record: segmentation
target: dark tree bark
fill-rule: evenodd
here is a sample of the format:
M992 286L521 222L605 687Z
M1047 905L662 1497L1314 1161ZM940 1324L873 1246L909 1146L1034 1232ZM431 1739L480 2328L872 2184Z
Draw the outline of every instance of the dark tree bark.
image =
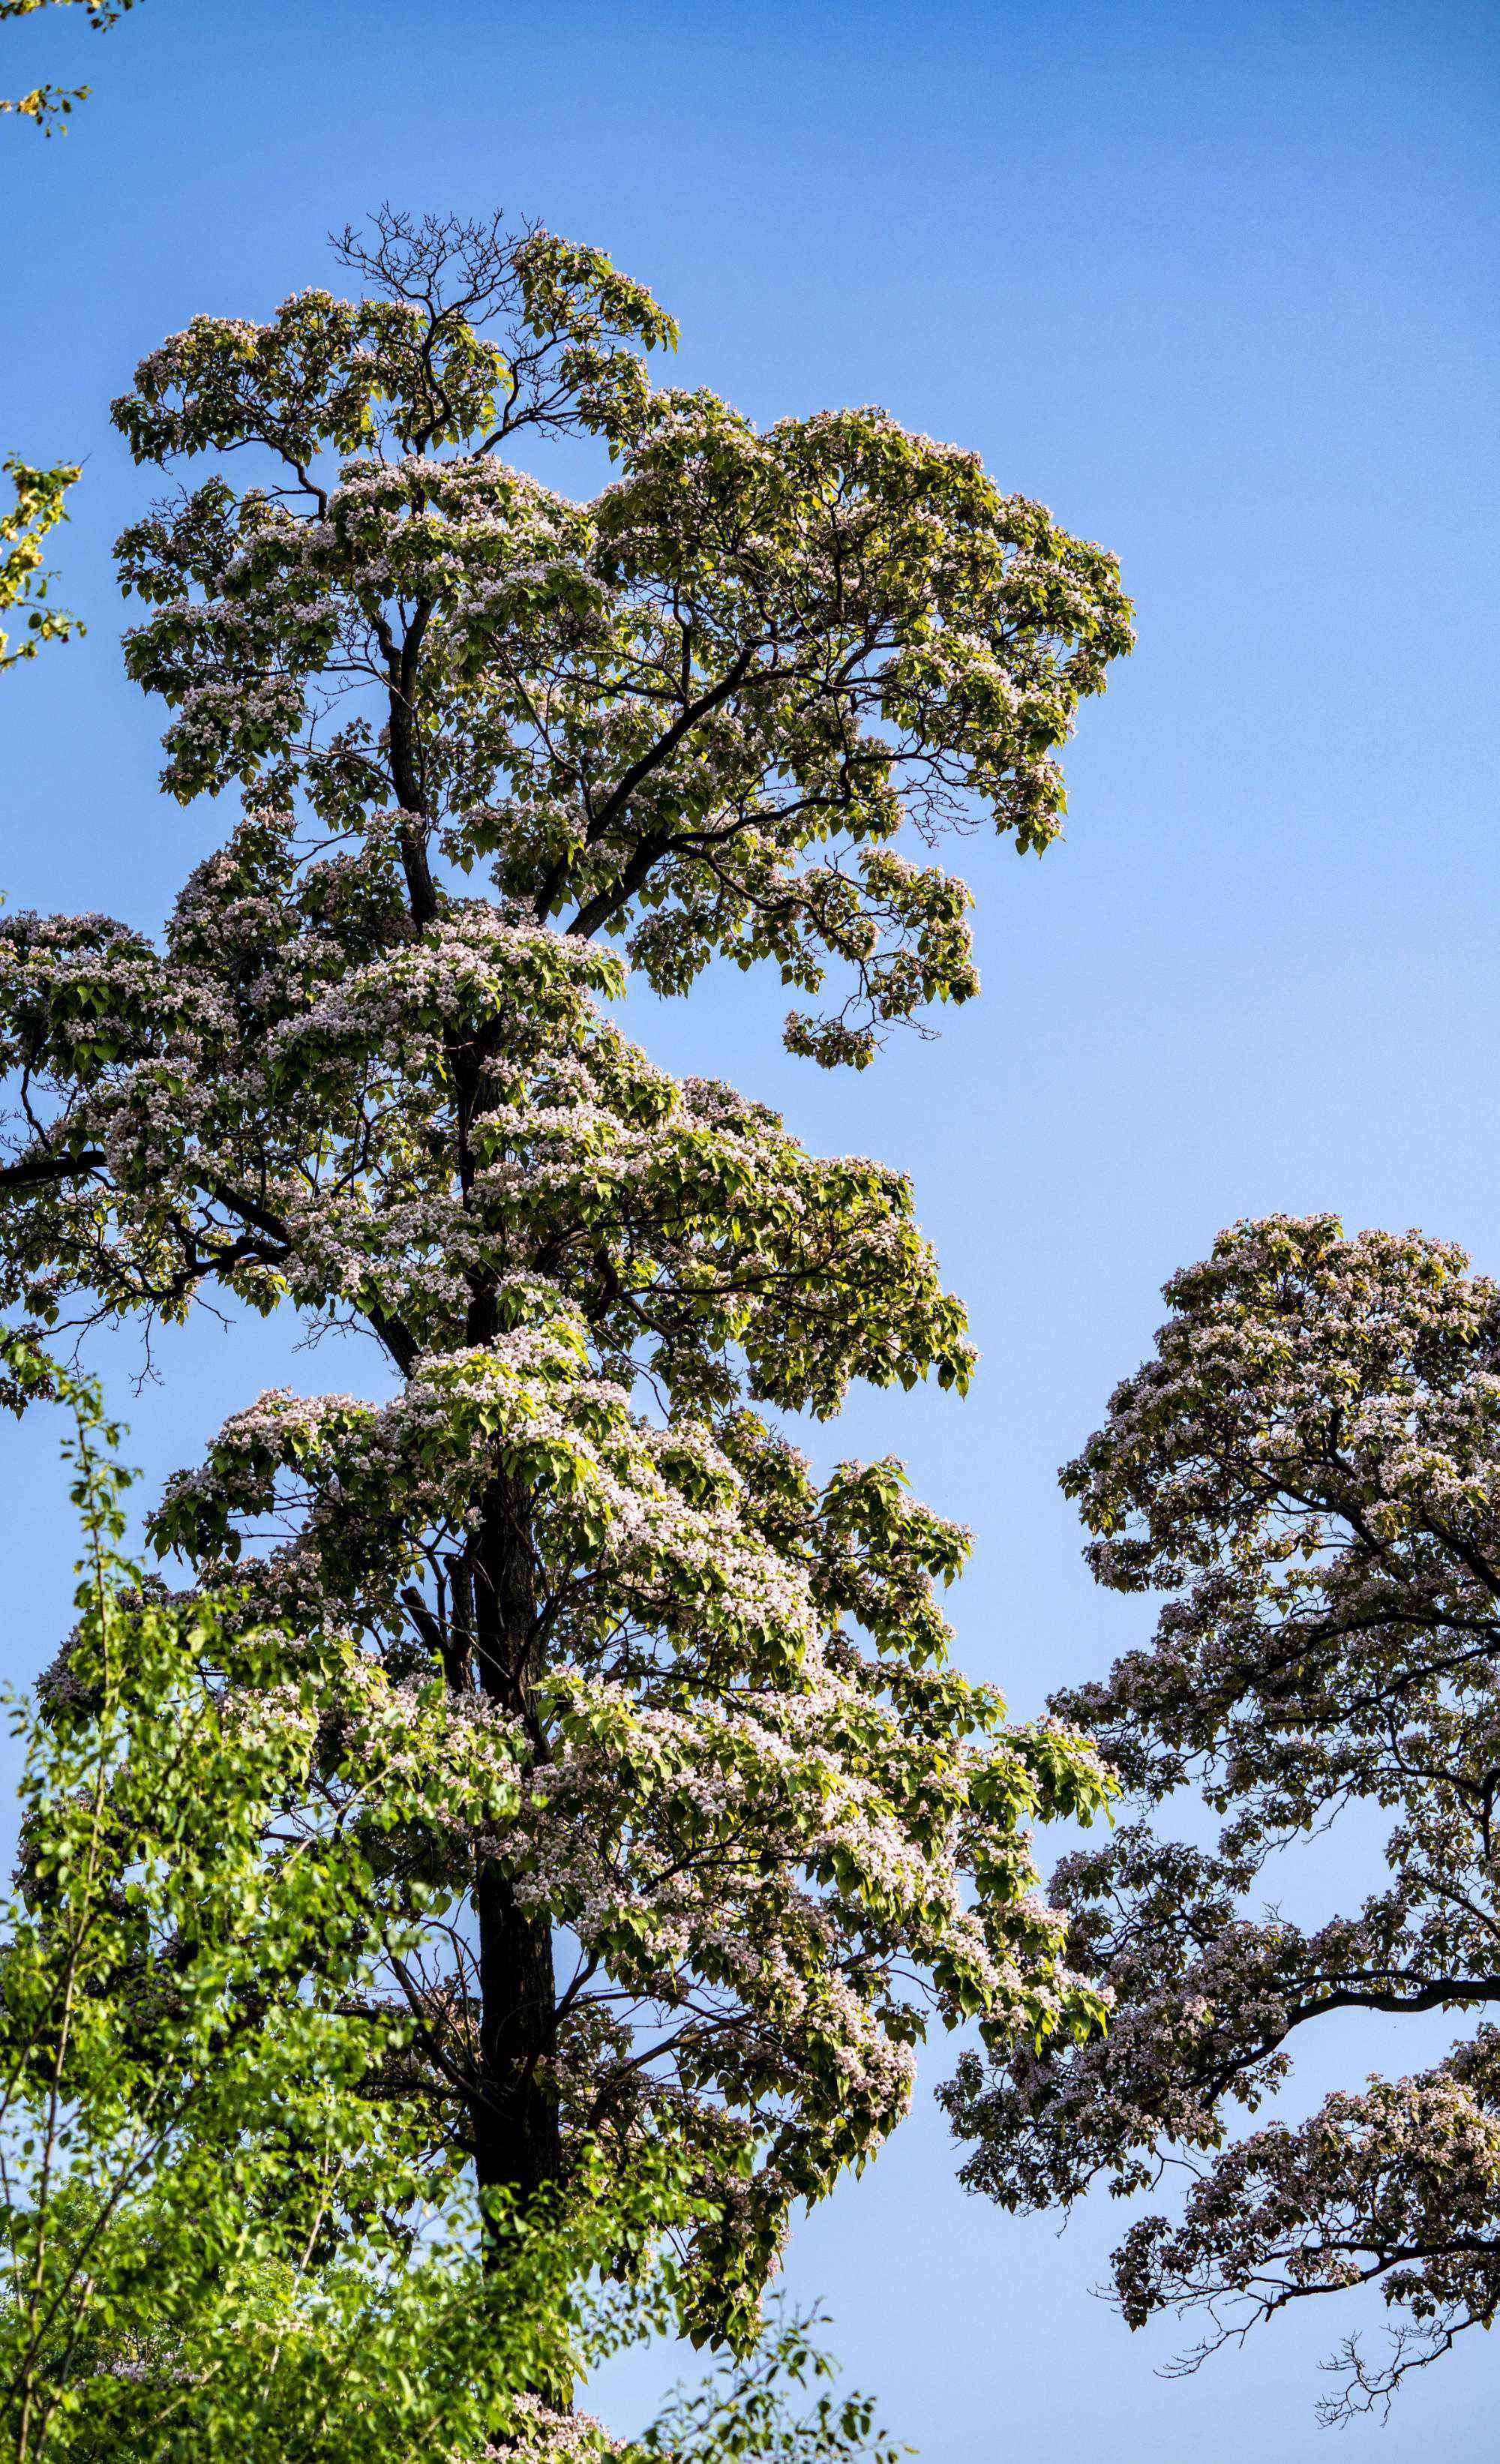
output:
M475 1883L480 1997L479 2079L471 2115L479 2189L509 2189L522 2204L561 2173L559 2101L549 2076L557 2015L551 1924L518 1904L514 1880L501 1859L484 1858ZM474 1556L473 1606L475 1660L483 1694L526 1726L537 1750L543 1745L533 1693L540 1669L534 1561L527 1493L521 1482L501 1476L488 1489Z

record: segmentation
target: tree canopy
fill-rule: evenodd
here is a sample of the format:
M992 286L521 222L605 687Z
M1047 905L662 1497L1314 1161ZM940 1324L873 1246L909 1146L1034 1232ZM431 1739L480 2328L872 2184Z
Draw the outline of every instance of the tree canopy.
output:
M1076 1962L1113 2003L1107 2034L1084 2046L1018 2044L990 2071L969 2058L949 2100L957 2127L975 2142L965 2178L1013 2207L1068 2201L1101 2175L1125 2191L1153 2187L1168 2160L1186 2160L1192 2176L1183 2212L1133 2224L1114 2257L1115 2290L1132 2324L1166 2309L1206 2316L1199 2358L1255 2320L1321 2294L1377 2284L1393 2321L1383 2356L1345 2343L1331 2415L1383 2402L1403 2374L1494 2317L1500 2299L1500 2035L1486 2014L1500 2001L1494 1822L1500 1776L1500 1290L1455 1247L1419 1233L1347 1235L1334 1217L1242 1222L1165 1288L1172 1310L1148 1362L1116 1389L1106 1424L1063 1476L1093 1536L1088 1554L1097 1579L1119 1592L1166 1595L1153 1642L1123 1656L1108 1681L1055 1696L1053 1712L1092 1733L1128 1791L1132 1815L1104 1845L1065 1859L1051 1886ZM1274 2120L1225 2140L1286 2079L1300 2033L1348 2011L1471 2013L1478 2021L1437 2064L1333 2094L1302 2123ZM1307 1926L1254 1900L1289 1843L1374 1817L1388 1823L1383 1872L1361 1903ZM1183 1791L1195 1791L1221 1829L1208 1847L1179 1837Z
M329 830L361 829L386 814L417 924L436 915L434 863L491 868L500 892L572 933L623 933L632 965L660 992L685 991L714 954L774 961L787 983L811 994L835 967L847 998L823 1021L794 1016L791 1040L825 1060L868 1060L881 1026L976 989L962 883L896 850L903 825L924 842L982 813L1027 849L1055 837L1064 800L1055 752L1132 635L1114 559L1064 533L1044 508L996 490L974 454L912 434L879 409L787 418L763 432L712 393L652 389L641 353L674 343L672 319L602 254L552 236L386 216L340 245L366 297L299 293L267 323L202 317L145 359L115 416L139 459L155 463L256 448L267 478L236 489L222 469L125 532L121 576L148 610L126 645L130 673L172 706L164 785L183 799L240 782L257 809L289 809L298 791ZM607 446L619 476L587 505L562 496L502 457L516 445L584 432Z

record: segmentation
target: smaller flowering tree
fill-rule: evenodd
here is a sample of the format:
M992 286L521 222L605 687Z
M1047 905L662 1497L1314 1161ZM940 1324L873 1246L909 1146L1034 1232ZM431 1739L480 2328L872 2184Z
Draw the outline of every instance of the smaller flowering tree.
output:
M1115 1391L1107 1423L1062 1477L1093 1535L1089 1562L1112 1589L1167 1594L1153 1643L1124 1656L1108 1681L1054 1697L1053 1709L1094 1734L1135 1804L1108 1844L1065 1859L1051 1886L1079 1963L1114 2005L1108 2035L1080 2047L1017 2044L990 2069L968 2057L947 2098L956 2127L975 2143L964 2178L1012 2207L1067 2202L1101 2174L1125 2193L1153 2187L1170 2160L1192 2175L1183 2213L1137 2221L1115 2255L1115 2291L1133 2326L1168 2308L1207 2315L1193 2363L1257 2320L1316 2296L1375 2284L1394 2317L1391 2349L1379 2361L1346 2342L1330 2416L1385 2402L1399 2381L1500 2308L1500 2032L1484 2014L1500 2004L1495 1815L1500 1777L1500 1287L1470 1273L1464 1252L1420 1234L1345 1236L1335 1218L1242 1222L1165 1289L1172 1309L1152 1359ZM1332 2096L1302 2124L1269 2121L1224 2144L1234 2112L1253 2114L1287 2077L1298 2034L1331 2013L1472 2013L1479 2022L1436 2066ZM1376 1813L1389 1821L1384 1871L1360 1905L1306 1926L1250 1899L1284 1848ZM1223 1826L1212 1848L1163 1833L1164 1813L1190 1787Z

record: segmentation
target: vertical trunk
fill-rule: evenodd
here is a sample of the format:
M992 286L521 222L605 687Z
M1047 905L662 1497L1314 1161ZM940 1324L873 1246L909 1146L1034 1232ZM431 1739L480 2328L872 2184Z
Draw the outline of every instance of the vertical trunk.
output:
M427 847L427 808L421 782L413 720L413 698L425 619L413 627L398 660L392 645L389 656L396 661L389 678L388 706L389 770L402 816L423 816L422 826L416 829L404 817L398 842L412 916L421 928L431 922L437 912L437 898Z
M557 2100L541 2070L552 2051L555 1990L550 1925L517 1905L512 1881L499 1861L491 1859L480 1869L476 1890L481 2005L480 2054L482 2091L472 2116L479 2189L511 2189L522 2203L559 2174L561 2154Z
M475 1884L480 1997L480 2084L471 2114L479 2188L509 2189L523 2203L559 2174L561 2159L558 2101L547 2073L555 2036L555 1984L550 1924L518 1904L513 1879L501 1860L491 1858L482 1862ZM474 1657L482 1691L514 1718L533 1720L532 1690L540 1669L535 1636L537 1607L527 1494L521 1483L501 1477L487 1491L474 1560Z

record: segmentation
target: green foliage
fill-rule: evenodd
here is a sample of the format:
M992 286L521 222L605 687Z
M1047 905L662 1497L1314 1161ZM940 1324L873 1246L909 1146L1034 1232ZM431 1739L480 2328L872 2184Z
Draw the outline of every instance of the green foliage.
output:
M68 518L65 495L79 475L78 466L59 465L50 469L36 468L11 454L0 465L14 489L14 505L0 514L0 610L25 610L27 630L24 639L12 649L8 630L0 627L0 671L35 655L44 642L85 630L79 619L49 604L50 576L42 570L42 541L57 524Z
M888 1027L977 989L962 883L891 844L904 827L928 844L982 812L1022 849L1043 850L1058 834L1065 799L1055 753L1133 634L1114 560L1065 532L1045 508L998 490L975 455L912 433L873 407L783 420L765 433L710 391L653 390L642 355L674 341L673 321L601 253L541 231L386 214L339 246L368 296L297 293L267 323L203 316L144 359L114 415L138 459L159 466L252 448L266 474L243 485L237 461L133 523L120 540L121 581L146 606L126 651L129 672L171 706L164 785L182 800L241 784L262 811L306 799L326 829L359 834L391 812L417 914L432 913L434 856L468 871L481 865L540 920L624 935L633 962L660 992L683 993L717 952L814 994L831 974L848 995L826 1016L793 1015L788 1041L822 1061L864 1066ZM565 500L504 457L530 438L582 431L606 443L619 474L590 504Z
M833 2364L810 2340L815 2315L779 2320L752 2350L724 2366L714 2379L677 2393L643 2439L627 2450L626 2464L849 2464L849 2459L868 2458L870 2464L896 2464L909 2450L894 2444L879 2431L871 2399L857 2392L839 2394L832 2389ZM792 2393L815 2388L811 2403L801 2407Z

